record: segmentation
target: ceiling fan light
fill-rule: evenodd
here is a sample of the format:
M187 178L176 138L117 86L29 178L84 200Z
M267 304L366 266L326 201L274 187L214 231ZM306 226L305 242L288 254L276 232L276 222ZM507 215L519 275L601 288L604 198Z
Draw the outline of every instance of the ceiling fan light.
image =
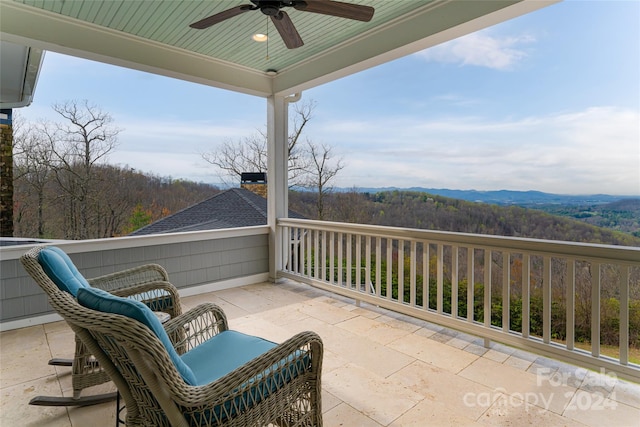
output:
M252 39L257 42L263 42L267 41L268 37L266 34L258 33L257 33L252 36Z

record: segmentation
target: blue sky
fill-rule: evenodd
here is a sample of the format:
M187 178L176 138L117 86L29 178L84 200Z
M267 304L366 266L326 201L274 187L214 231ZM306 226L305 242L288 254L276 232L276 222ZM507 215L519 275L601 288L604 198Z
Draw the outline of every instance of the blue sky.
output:
M462 38L302 93L304 98L318 103L305 135L312 141L331 145L346 165L333 184L344 187L416 187L489 190L536 190L564 194L596 194L640 195L640 1L566 1ZM32 106L19 111L25 119L55 118L50 105L70 99L87 99L112 115L120 128L119 145L108 161L158 175L207 182L220 182L216 169L202 160L200 153L213 149L217 144L254 135L266 125L266 100L258 98L56 54L48 52L45 59Z

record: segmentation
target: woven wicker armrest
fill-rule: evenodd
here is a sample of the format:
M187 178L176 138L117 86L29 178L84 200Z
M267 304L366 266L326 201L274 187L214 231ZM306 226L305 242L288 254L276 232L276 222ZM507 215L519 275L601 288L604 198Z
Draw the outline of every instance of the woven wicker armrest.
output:
M172 317L179 316L182 312L180 297L177 289L171 283L164 281L156 281L131 286L109 291L114 295L131 298L143 302L153 310L167 313Z
M228 322L224 311L218 305L211 303L203 303L185 313L171 319L163 325L168 335L171 337L175 347L179 353L183 353L195 347L211 338L221 332L228 330ZM179 341L173 340L176 335L180 337Z
M164 268L157 264L148 264L90 279L87 280L91 286L108 291L124 288L140 284L159 281L169 282L168 274Z
M323 353L322 339L314 332L306 331L297 334L286 341L215 381L203 386L189 386L182 382L168 382L168 386L175 402L180 406L183 417L193 422L197 421L203 425L216 425L224 421L229 411L233 412L235 408L251 407L252 401L258 395L272 394L268 408L261 410L266 413L273 412L266 419L275 418L275 414L286 412L287 403L299 398L304 400L309 398L309 392L316 396L304 406L310 405L315 407L306 407L305 411L321 414L320 391L320 377ZM277 398L283 392L290 398ZM299 423L303 425L317 425L317 423Z

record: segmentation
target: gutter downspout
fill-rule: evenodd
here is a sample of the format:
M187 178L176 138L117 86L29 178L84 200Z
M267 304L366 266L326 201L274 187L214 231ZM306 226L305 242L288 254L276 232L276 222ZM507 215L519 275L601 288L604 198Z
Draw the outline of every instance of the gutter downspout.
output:
M296 103L302 98L302 94L303 93L299 92L292 95L285 97L285 101L288 103Z

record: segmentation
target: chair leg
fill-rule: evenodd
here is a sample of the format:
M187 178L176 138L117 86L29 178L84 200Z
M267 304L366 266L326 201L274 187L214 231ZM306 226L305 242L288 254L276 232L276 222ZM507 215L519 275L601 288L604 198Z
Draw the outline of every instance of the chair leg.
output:
M73 363L72 359L53 358L48 361L49 366L50 365L55 366L64 366L71 367Z
M74 390L74 397L36 396L28 404L38 406L54 406L77 407L96 405L116 400L117 393L109 393L82 397L80 396L81 390ZM57 358L53 358L48 361L48 365L55 366L73 367L74 359ZM95 369L100 365L94 358L90 357L86 362L86 368Z
M110 402L117 399L117 392L81 397L77 398L69 397L45 396L35 396L29 403L30 405L41 406L74 406L78 407L87 406Z
M121 406L120 392L115 392L117 393L116 406L116 427L118 427L121 425L126 425L125 421L121 419L121 412L126 408Z

